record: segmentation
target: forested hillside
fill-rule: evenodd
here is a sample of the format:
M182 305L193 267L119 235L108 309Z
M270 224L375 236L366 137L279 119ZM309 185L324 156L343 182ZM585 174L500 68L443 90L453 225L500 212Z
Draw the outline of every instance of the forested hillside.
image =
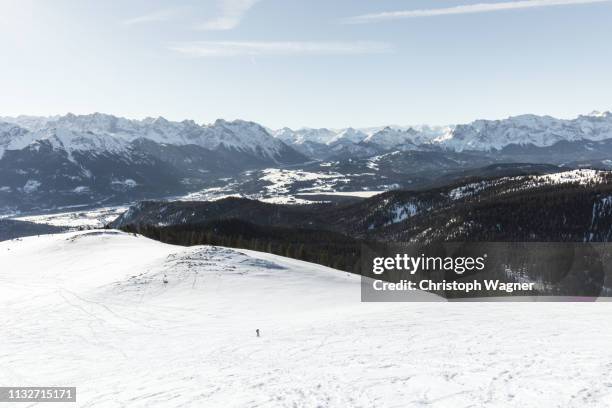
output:
M108 226L142 234L165 242L184 245L211 244L258 250L309 261L357 273L361 245L373 242L413 242L423 244L442 242L606 242L612 241L612 173L592 170L577 170L549 175L522 176L472 180L424 191L390 191L356 203L344 204L280 205L239 198L231 198L210 202L145 202L131 208Z

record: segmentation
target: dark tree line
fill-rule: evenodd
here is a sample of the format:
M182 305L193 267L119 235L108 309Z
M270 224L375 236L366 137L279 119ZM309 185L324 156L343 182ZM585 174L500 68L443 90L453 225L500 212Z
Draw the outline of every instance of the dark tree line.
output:
M361 241L346 236L338 233L324 230L263 226L237 219L225 219L198 224L186 224L167 226L157 226L149 224L133 224L122 227L123 231L141 234L147 237L166 243L185 246L206 245L212 245L246 249L270 253L314 263L349 272L359 273Z

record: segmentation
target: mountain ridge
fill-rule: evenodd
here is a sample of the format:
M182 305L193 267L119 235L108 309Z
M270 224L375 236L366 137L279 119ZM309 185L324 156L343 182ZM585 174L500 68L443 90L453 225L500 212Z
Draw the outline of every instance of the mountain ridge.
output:
M520 115L496 120L480 119L464 124L441 126L386 126L378 128L358 129L365 136L360 140L353 140L356 145L363 143L377 147L382 151L386 150L437 149L459 152L466 151L488 152L499 151L511 145L548 147L562 141L599 141L612 139L612 113L595 111L585 115L580 115L573 119L560 119L546 115L542 116L530 114ZM314 129L304 128L293 131L287 127L273 134L298 149L308 143L318 143L330 145L341 134L353 128L338 129L334 130L322 128ZM327 134L327 138L320 136Z
M70 113L63 116L46 118L42 117L18 117L14 118L0 117L0 135L5 134L4 128L20 129L18 135L14 129L12 138L5 137L0 138L2 150L20 150L37 141L48 140L55 142L55 147L69 151L78 150L94 150L98 151L117 150L125 150L130 143L137 139L143 138L159 143L178 145L196 145L210 150L214 150L221 147L246 151L277 161L281 158L281 153L288 148L281 140L272 137L263 126L256 123L241 120L229 121L218 119L213 124L199 125L190 119L179 122L169 121L162 117L139 120L98 113L86 115L75 115ZM96 142L93 146L88 142L88 138Z
M193 144L212 150L221 146L255 152L273 159L277 158L284 144L312 158L321 159L321 149L328 149L332 155L334 150L348 149L349 153L359 151L359 147L367 146L381 152L392 150L416 150L439 149L459 152L466 151L488 152L501 150L512 145L525 146L548 147L562 141L599 141L612 139L612 112L593 111L589 114L580 115L573 119L560 119L547 115L524 114L496 120L480 119L464 124L444 126L386 126L360 129L351 127L336 129L324 128L270 129L252 121L217 119L214 123L198 125L194 120L170 121L162 117L138 119L130 119L96 112L88 115L75 115L71 113L62 116L40 117L34 116L0 117L0 156L4 150L20 149L38 140L52 138L51 134L59 129L94 138L101 136L113 140L114 144L128 143L138 138L149 139L158 143L181 145ZM79 148L78 143L62 143L67 148Z
M229 183L242 185L245 179L252 180L247 189L251 195L273 189L261 176L253 180L253 174L268 169L290 168L295 174L278 174L279 179L273 182L279 185L287 182L287 177L295 179L296 192L319 192L337 188L343 191L378 191L429 183L432 178L494 164L509 163L547 164L573 168L612 168L612 112L595 112L568 120L546 116L524 115L496 121L480 120L464 125L441 127L420 126L359 129L305 129L294 131L288 128L274 131L254 122L240 120L228 121L221 119L202 125L192 120L170 121L162 117L135 120L100 113L46 117L23 116L0 119L0 212L33 211L74 205L123 204L144 199L156 199L183 195L214 188L227 189ZM310 174L306 177L317 182L299 187L302 169Z

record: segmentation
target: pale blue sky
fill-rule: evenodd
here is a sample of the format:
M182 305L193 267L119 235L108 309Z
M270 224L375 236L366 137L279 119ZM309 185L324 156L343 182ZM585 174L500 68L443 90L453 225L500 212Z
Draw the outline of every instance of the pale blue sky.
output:
M549 114L560 117L572 117L580 113L612 109L612 1L600 0L255 0L196 0L186 1L138 0L0 0L0 116L20 114L51 114L103 112L134 118L159 115L176 120L188 118L207 123L219 118L253 120L271 127L361 127L388 124L443 124L467 122L479 118L495 119L523 113Z

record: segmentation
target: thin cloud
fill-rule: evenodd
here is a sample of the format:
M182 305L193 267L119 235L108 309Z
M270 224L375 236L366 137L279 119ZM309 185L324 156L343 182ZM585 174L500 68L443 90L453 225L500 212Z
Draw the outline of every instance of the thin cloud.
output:
M144 15L134 17L123 21L123 24L128 25L146 24L147 23L160 22L169 20L175 17L180 14L181 10L176 8L174 9L167 9L155 11Z
M393 50L389 44L385 43L364 41L350 42L256 42L231 41L202 41L174 44L168 47L171 50L188 56L209 58L222 57L284 55L350 55L387 53Z
M430 17L449 15L469 14L522 9L557 6L575 5L610 2L611 0L523 0L519 1L514 1L498 3L483 3L468 5L461 5L453 7L445 8L424 9L387 12L368 14L348 18L343 21L349 24L360 24L407 18Z
M218 31L225 30L230 30L235 28L240 25L241 22L246 14L259 0L218 0L219 4L219 16L213 19L204 22L195 27L200 30L214 30Z

